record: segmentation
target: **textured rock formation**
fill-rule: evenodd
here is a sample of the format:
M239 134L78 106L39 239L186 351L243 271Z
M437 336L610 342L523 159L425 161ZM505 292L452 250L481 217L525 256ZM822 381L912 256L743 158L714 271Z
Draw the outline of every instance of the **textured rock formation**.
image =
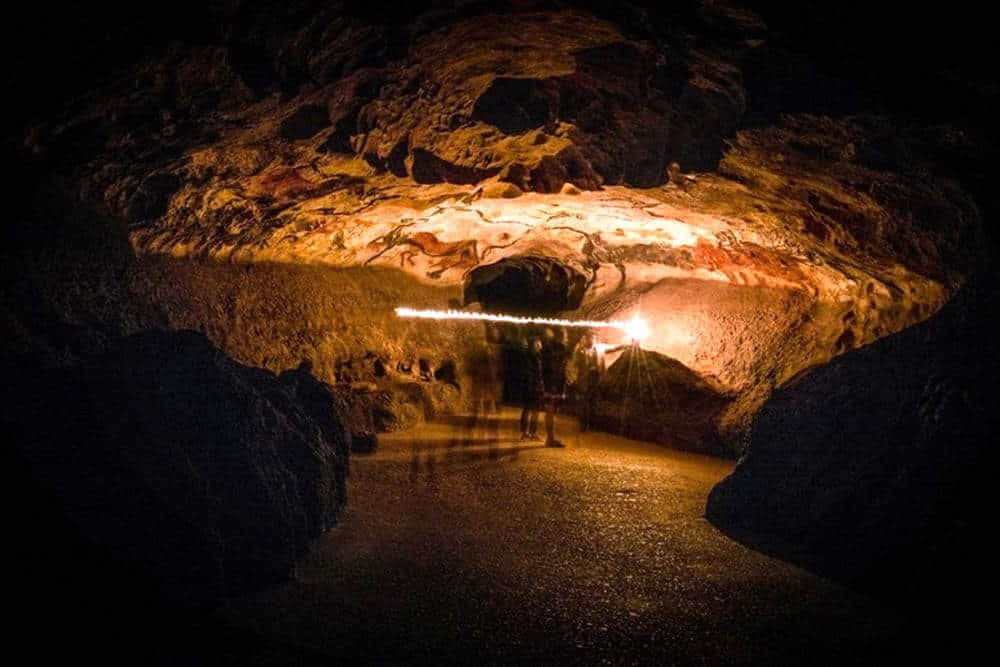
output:
M492 14L481 6L428 10L416 6L397 22L357 8L294 2L262 13L240 8L222 44L171 50L57 121L31 129L27 146L59 168L86 203L129 225L131 243L142 257L167 255L216 265L217 296L243 294L249 267L305 265L341 270L303 285L297 268L272 283L288 316L281 327L257 320L266 309L204 299L199 266L160 275L163 264L147 261L135 282L168 301L172 325L199 328L236 359L280 372L309 357L323 380L334 383L338 366L404 405L407 415L434 414L454 402L453 385L432 381L435 370L461 359L479 332L460 327L399 324L390 315L396 305L445 307L460 297L472 274L505 259L547 258L586 278L576 317L627 317L639 310L653 328L645 347L674 359L733 399L718 415L715 429L731 441L770 392L802 370L922 320L939 308L961 282L978 234L978 211L958 185L935 171L934 161L965 146L956 133L911 131L885 119L794 115L739 129L746 105L743 70L766 76L765 28L751 14L717 3L660 11L626 4L617 12L561 10L530 2ZM337 291L336 280L360 299L316 299ZM347 327L319 332L333 318Z
M285 579L310 540L331 525L344 498L350 434L338 415L332 395L308 375L279 379L268 372L239 366L217 350L201 334L149 332L114 341L106 354L75 368L33 372L6 426L22 455L44 481L42 489L60 498L63 510L85 539L107 551L124 568L141 573L166 598L180 604L201 605Z
M725 455L726 451L717 429L720 416L733 398L674 359L633 346L624 352L600 380L589 408L589 424L591 428L624 434L637 439L668 444L675 447Z
M333 392L301 368L281 376L235 363L199 333L164 331L164 312L129 287L134 261L121 228L65 197L65 192L43 179L37 204L31 197L35 181L22 189L29 211L16 209L2 248L5 270L0 368L9 381L2 416L5 445L5 517L18 535L18 554L24 561L48 564L27 568L33 576L62 582L38 584L74 608L112 609L116 619L124 606L143 605L161 611L165 602L187 608L213 604L225 596L247 592L287 577L309 542L332 524L345 499L349 448L355 439L370 446L371 428L347 409L350 392Z
M989 550L981 527L989 522L991 453L997 425L995 413L1000 352L992 327L998 311L990 302L991 279L972 283L930 320L838 358L775 393L754 419L746 453L734 473L712 491L705 515L722 530L762 550L804 564L867 589L901 594L925 606L940 597L961 599L977 582Z
M696 169L711 167L718 161L723 138L734 131L745 106L738 68L699 53L659 53L651 43L628 40L611 23L569 11L520 14L457 22L416 41L403 67L360 114L357 151L374 164L411 176L418 182L473 183L495 175L525 190L556 193L566 181L588 190L617 182L646 187L662 183L666 166L672 158Z
M444 289L422 285L387 267L337 267L276 262L237 264L198 259L154 256L142 261L128 278L135 290L157 303L169 328L198 329L242 363L280 373L310 359L315 376L334 386L336 393L347 401L350 415L360 409L357 433L368 433L367 412L377 431L400 429L459 406L461 394L453 385L435 379L435 372L449 364L461 363L476 331L444 321L436 328L396 318L391 309L400 302L420 307L439 307L462 297L458 286Z

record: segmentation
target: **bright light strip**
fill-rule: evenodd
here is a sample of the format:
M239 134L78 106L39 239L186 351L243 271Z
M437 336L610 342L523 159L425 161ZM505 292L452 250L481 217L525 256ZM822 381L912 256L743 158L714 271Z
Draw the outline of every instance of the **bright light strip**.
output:
M458 320L499 322L519 325L536 324L564 327L607 328L615 328L623 331L632 340L640 340L649 334L649 328L647 323L636 315L629 320L612 320L608 321L586 320L571 320L537 317L527 317L479 312L472 312L452 310L423 310L404 307L397 307L395 311L397 316L404 318L414 318L438 320Z

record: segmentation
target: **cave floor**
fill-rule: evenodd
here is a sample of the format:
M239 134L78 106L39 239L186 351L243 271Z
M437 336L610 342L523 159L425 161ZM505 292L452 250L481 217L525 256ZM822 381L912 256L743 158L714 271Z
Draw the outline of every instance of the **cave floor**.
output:
M326 660L365 662L561 662L614 663L883 662L896 656L906 624L900 613L791 565L745 548L716 530L702 516L708 490L731 469L733 463L597 433L580 433L568 418L557 425L568 448L553 449L516 441L516 413L509 409L485 427L471 431L461 417L382 437L377 454L353 456L349 505L340 523L320 540L288 585L231 602L219 613L226 626L267 639L273 661L282 661L282 650Z

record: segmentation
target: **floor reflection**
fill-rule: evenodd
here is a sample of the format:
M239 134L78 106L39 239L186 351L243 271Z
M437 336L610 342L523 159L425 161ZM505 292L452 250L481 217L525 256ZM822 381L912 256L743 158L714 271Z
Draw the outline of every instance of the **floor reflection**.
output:
M483 415L450 415L439 418L418 437L407 439L405 443L409 457L409 478L414 482L421 478L433 479L441 467L481 462L502 462L515 460L524 451L544 448L543 442L535 440L524 441L520 438L519 423L516 414L501 409L493 414Z

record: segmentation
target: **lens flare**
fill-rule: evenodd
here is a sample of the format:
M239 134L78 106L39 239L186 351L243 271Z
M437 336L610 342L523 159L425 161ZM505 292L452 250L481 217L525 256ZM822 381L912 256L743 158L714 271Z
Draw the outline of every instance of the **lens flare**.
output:
M622 329L631 341L640 341L647 337L650 333L648 325L645 320L641 319L637 314L629 320L623 323Z
M631 341L638 341L650 334L648 324L637 315L628 320L573 320L537 317L526 317L503 314L449 310L424 310L398 306L395 310L397 316L404 318L415 318L437 320L457 320L499 322L519 325L536 324L563 327L612 328L622 330Z

